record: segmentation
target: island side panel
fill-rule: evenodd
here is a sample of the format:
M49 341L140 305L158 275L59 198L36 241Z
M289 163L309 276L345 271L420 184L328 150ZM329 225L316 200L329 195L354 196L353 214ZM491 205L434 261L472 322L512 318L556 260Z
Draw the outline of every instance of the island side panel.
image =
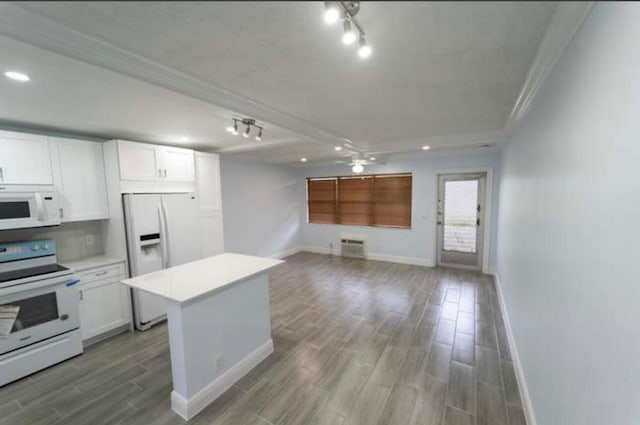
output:
M269 300L268 273L265 273L243 280L210 295L185 303L168 302L169 333L174 389L172 396L172 408L187 420L192 417L248 372L273 351ZM216 370L216 357L221 355L223 359Z

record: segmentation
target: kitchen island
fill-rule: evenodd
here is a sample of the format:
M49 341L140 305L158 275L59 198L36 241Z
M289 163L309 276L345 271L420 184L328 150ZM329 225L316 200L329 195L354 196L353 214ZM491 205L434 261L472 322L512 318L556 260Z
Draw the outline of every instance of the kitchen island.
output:
M271 333L268 278L268 271L284 261L230 253L226 253L121 281L124 285L166 298L173 385L171 400L172 409L187 421L193 417L273 352Z

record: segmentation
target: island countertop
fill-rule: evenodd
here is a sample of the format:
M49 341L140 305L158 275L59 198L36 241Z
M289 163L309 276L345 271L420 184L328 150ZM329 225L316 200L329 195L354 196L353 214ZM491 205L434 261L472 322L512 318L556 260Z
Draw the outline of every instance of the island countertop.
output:
M123 284L159 296L174 302L183 303L222 289L247 278L268 270L284 262L285 261L268 258L231 253L226 253L154 272L120 281Z

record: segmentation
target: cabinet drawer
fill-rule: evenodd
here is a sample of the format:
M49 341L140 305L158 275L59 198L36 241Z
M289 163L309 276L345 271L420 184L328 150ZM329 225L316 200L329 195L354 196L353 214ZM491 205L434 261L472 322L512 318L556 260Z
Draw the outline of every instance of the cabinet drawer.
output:
M95 281L118 277L126 274L125 269L124 263L117 264L89 270L78 273L78 275L82 283L87 283Z

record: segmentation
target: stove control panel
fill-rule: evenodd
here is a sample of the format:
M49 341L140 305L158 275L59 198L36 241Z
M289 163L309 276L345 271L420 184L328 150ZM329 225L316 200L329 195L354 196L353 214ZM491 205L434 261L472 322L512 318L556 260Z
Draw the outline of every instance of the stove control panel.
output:
M44 240L40 240L20 242L0 243L0 263L3 263L11 261L22 260L39 257L55 255L56 253L55 241L51 239L46 239Z

